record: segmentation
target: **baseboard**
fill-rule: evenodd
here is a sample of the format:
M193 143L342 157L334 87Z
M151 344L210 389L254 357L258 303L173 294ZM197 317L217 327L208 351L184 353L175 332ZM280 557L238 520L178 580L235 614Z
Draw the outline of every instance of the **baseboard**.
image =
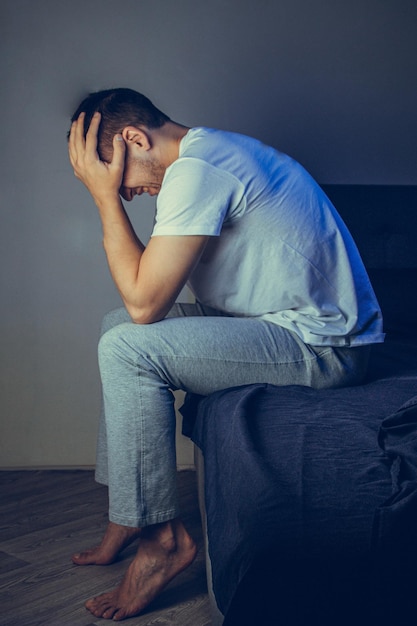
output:
M0 466L0 472L7 471L73 471L94 471L96 467L92 466L68 466L63 466ZM195 467L194 463L190 464L178 464L177 469L179 471L183 471L190 470L195 471Z
M94 471L95 467L93 466L83 466L73 465L69 466L65 465L61 466L57 466L1 466L0 471L63 471Z

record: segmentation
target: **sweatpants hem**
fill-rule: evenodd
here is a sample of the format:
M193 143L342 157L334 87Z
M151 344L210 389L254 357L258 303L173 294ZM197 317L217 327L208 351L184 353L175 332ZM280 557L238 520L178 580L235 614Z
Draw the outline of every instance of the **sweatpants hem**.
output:
M172 509L169 511L138 518L132 518L123 516L109 512L109 519L110 521L119 525L132 527L135 528L142 528L149 526L166 522L176 518L180 515L178 509Z

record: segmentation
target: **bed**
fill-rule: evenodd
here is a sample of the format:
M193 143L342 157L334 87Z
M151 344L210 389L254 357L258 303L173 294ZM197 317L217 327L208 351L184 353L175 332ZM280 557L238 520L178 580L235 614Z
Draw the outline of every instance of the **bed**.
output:
M223 390L207 397L187 396L183 409L183 429L196 443L202 514L207 533L208 582L213 606L213 624L264 626L324 626L393 624L407 626L417 582L414 564L417 558L417 358L417 186L323 186L353 233L369 273L384 314L386 342L373 348L368 377L359 387L317 391L306 387L259 384Z

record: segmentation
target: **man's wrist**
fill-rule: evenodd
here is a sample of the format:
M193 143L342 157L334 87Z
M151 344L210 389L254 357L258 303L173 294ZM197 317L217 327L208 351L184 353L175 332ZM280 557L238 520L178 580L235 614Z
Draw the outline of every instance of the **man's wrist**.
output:
M93 196L94 201L100 212L102 211L106 211L114 209L115 207L120 208L122 207L122 201L120 196L118 192L113 193L108 193L105 195Z

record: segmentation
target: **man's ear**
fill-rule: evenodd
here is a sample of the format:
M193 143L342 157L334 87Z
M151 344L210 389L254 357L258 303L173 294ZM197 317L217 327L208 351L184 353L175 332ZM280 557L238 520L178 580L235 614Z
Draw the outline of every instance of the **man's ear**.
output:
M144 151L148 151L152 146L149 133L145 129L133 126L128 126L123 129L122 134L124 141L129 145L137 145L140 149Z

